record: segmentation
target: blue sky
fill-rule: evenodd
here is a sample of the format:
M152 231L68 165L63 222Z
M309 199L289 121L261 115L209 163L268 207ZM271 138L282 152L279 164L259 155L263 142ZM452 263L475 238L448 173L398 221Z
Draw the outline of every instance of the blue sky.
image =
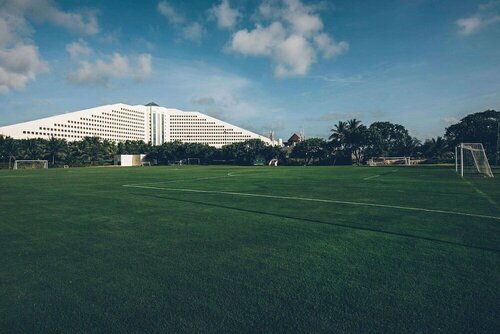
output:
M383 1L228 0L206 1L124 1L0 0L0 126L111 103L143 104L152 101L164 106L203 112L266 135L271 128L284 139L303 128L306 136L327 137L330 129L337 121L355 117L367 124L379 120L403 124L420 140L443 134L444 128L468 113L500 108L500 1L391 0Z

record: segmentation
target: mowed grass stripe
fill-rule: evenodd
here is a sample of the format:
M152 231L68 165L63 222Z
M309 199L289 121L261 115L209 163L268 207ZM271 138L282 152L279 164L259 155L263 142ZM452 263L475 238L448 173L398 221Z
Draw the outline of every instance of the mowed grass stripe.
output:
M257 197L274 199L293 200L316 202L357 206L361 206L385 208L391 209L413 211L418 211L431 213L446 214L488 219L500 220L500 217L496 216L482 215L462 212L433 209L393 205L359 202L336 200L323 199L288 196L273 195L226 191L206 190L183 188L171 188L141 185L126 184L121 186L126 187L148 189L161 190L177 192L199 193L218 194L236 196Z
M235 211L267 216L284 219L317 224L332 226L381 234L396 237L401 237L406 238L440 243L467 248L497 253L500 253L500 249L469 244L454 241L446 240L419 235L392 231L379 228L371 227L365 224L357 223L359 222L348 224L346 223L330 222L302 217L293 216L286 214L268 212L264 211L260 211L244 208L222 205L219 204L215 205L211 203L187 199L183 199L171 197L166 197L152 194L146 196L154 198L193 204L194 205L200 205Z

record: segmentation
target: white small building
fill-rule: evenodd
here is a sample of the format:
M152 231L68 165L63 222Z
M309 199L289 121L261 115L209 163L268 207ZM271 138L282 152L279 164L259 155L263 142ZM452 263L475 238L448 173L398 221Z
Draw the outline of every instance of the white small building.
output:
M130 155L126 154L122 154L120 155L115 155L114 160L114 165L125 166L129 167L132 166L140 166L143 164L145 156L147 155L143 154L136 154Z

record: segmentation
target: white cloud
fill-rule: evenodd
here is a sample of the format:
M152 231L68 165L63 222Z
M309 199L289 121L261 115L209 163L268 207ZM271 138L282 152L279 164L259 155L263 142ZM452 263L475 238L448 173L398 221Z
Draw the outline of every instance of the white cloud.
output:
M481 28L482 24L481 18L478 16L471 16L473 17L464 18L457 20L456 24L459 26L459 34L465 36L471 35L472 34L477 31Z
M456 117L452 116L450 117L445 117L440 120L445 123L447 126L455 124L460 122L460 119Z
M363 75L349 76L345 77L336 75L330 75L324 74L322 75L317 75L311 76L311 78L318 79L328 82L334 83L342 85L346 85L359 84L364 82L365 80Z
M7 19L0 16L0 46L3 46L10 42L14 39L14 34L12 30L11 29L11 23L7 21Z
M158 3L157 9L160 14L167 18L168 22L174 26L177 30L177 31L184 39L195 42L200 42L205 32L203 27L200 23L196 22L190 22L181 14L170 4L166 1L162 1Z
M48 63L41 58L38 48L30 38L35 31L29 21L35 21L41 23L46 22L76 32L88 35L99 33L99 25L97 19L97 12L92 10L80 11L66 11L59 9L53 0L0 0L0 93L6 93L12 90L19 90L24 89L27 83L36 79L37 75L49 71Z
M348 43L344 41L338 43L324 31L324 24L318 12L321 6L305 5L299 0L271 0L262 2L258 9L258 13L256 17L258 22L252 30L244 29L238 31L233 34L227 48L229 51L250 56L266 56L271 58L275 66L274 73L276 77L295 76L302 76L307 74L312 66L317 60L317 53L321 53L325 59L331 58L348 50Z
M310 36L323 29L323 23L321 19L314 9L310 7L304 5L298 0L284 0L285 6L282 11L282 16L292 27L296 33L307 36Z
M275 57L279 62L275 69L275 75L278 77L301 75L307 74L311 65L315 60L315 54L314 50L306 39L306 38L300 35L291 35L284 41L277 46Z
M75 71L71 72L68 77L71 82L77 84L108 84L111 79L116 78L131 78L140 81L149 77L152 71L151 58L151 54L142 54L133 59L130 57L122 55L118 53L114 53L113 55L105 57L105 59L98 59L94 62L91 62L83 60L79 62L80 67Z
M312 121L331 122L342 120L357 118L362 118L363 114L359 112L346 112L348 113L340 112L329 112L327 113L321 114L319 117L315 118L311 118Z
M70 43L66 45L66 50L70 55L71 58L77 58L82 55L88 55L92 53L92 50L84 40L80 39L79 41Z
M40 22L48 22L66 29L85 34L92 35L98 33L100 29L97 18L97 11L91 10L74 11L72 12L59 9L52 0L2 0L0 4L2 8L2 12L15 16L28 18Z
M215 101L213 97L200 97L193 99L192 102L197 105L215 105L216 102Z
M338 43L334 42L331 37L324 33L322 33L314 37L314 41L319 49L322 53L324 58L329 59L336 55L342 54L343 52L347 51L349 46L346 42L342 41Z
M47 72L49 68L46 62L40 59L37 47L30 44L25 44L20 42L9 48L0 48L0 93L5 93L11 90L19 90L24 88L28 81L35 80L37 74Z
M457 20L457 24L459 27L459 34L463 36L468 36L473 34L490 25L495 23L500 22L500 15L486 17L478 15L475 15L470 17Z
M149 54L142 54L138 56L137 61L137 68L134 73L134 75L135 79L141 81L146 79L150 77L152 72L152 61L151 63L152 56Z
M262 55L271 55L277 46L285 40L286 32L283 26L280 22L273 22L272 24L264 28L262 26L258 25L251 31L245 29L240 30L233 34L230 46L230 50L241 54L257 56Z
M167 18L168 21L173 24L180 24L184 22L185 18L176 11L175 8L165 1L161 1L160 3L159 1L157 8L160 13Z
M222 0L218 5L214 5L209 11L210 14L217 22L218 27L224 29L233 29L236 24L238 19L241 15L237 9L233 9L230 5L229 0Z
M111 55L102 55L94 61L90 61L89 55L99 54L91 48L85 40L81 39L66 45L66 50L74 62L78 64L78 68L68 74L68 80L75 84L98 84L107 85L113 78L131 78L137 81L142 81L148 78L152 74L151 54L141 54L137 56L126 56L119 53L114 53Z
M110 44L116 44L119 42L121 33L119 29L117 29L112 32L108 32L100 34L98 38L98 39L101 43Z
M258 8L258 13L263 20L280 20L285 22L289 25L291 30L295 33L308 36L308 37L323 29L324 25L322 20L318 13L322 6L316 5L305 5L299 0L264 0Z
M274 13L274 9L272 4L268 1L264 1L259 5L257 15L260 15L262 18L267 19L275 19L276 17L277 16L272 13Z
M188 40L198 42L200 41L204 33L204 30L201 24L194 22L194 23L187 25L183 28L183 36Z
M478 32L486 27L496 23L500 21L500 15L496 11L500 6L500 1L493 1L486 4L479 5L476 13L468 17L457 19L456 24L458 27L458 34L465 37L472 35Z

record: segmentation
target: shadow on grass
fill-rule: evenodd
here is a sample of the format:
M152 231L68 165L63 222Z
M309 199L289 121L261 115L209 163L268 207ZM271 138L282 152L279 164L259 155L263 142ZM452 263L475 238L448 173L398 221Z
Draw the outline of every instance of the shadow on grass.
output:
M180 202L200 205L224 209L263 215L306 222L311 223L327 225L350 229L365 231L413 239L434 242L456 246L493 252L500 253L500 249L479 246L467 244L423 236L385 230L359 225L354 225L321 221L306 218L302 218L267 212L234 207L217 204L203 202L194 200L182 199L153 194L134 193L134 195Z

